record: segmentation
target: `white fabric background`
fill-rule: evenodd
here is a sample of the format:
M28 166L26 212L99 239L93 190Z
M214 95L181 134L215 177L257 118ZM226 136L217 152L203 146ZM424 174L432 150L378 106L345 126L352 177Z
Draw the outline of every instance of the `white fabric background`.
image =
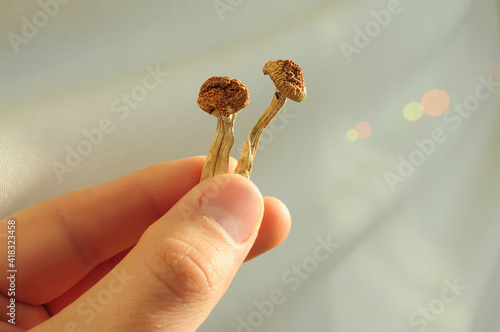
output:
M227 293L199 331L499 331L500 289L500 133L500 88L455 128L441 116L424 116L413 123L401 118L404 105L420 101L425 92L436 88L445 90L451 98L450 110L474 93L481 77L500 81L499 1L400 0L402 11L348 62L340 48L341 43L354 44L355 30L375 20L370 12L386 9L392 1L251 1L221 0L232 9L219 15L211 1L147 1L67 2L16 51L8 37L10 32L22 36L23 16L29 21L43 9L35 2L2 2L0 11L0 218L38 202L83 187L111 180L153 163L207 153L216 123L195 105L199 87L209 76L224 75L240 79L250 90L251 103L236 119L235 159L250 129L272 98L273 86L268 77L262 75L262 65L269 59L293 59L304 69L308 98L300 104L288 101L282 118L268 131L256 159L252 178L264 195L280 197L291 210L293 226L288 240L277 249L243 266ZM427 139L436 128L441 128L447 137L403 183L396 184L394 193L384 177L385 172L397 173L400 156L406 158L417 149L415 141ZM84 131L91 131L108 118L114 129L69 172L57 175L53 163L64 163L69 153L85 140ZM129 113L112 111L120 97L141 85L149 67L169 74ZM312 261L319 240L330 240L339 245L327 259L313 267L306 280L290 282L294 267ZM468 287L443 308L438 305L447 280ZM370 137L349 142L345 133L361 121L368 121L374 130ZM264 316L253 302L266 302L276 290L282 291L284 301ZM434 319L411 321L412 314L431 305L440 313ZM238 324L251 316L254 320L250 329Z

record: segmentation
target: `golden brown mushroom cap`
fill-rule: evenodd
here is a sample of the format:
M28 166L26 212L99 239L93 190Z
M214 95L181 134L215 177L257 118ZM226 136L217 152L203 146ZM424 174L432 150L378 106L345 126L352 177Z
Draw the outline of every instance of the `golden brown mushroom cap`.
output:
M218 111L226 116L237 112L246 107L249 102L249 93L247 88L237 79L231 79L228 77L217 76L210 78L201 86L197 103L201 109L210 114L215 110Z
M293 101L300 102L306 98L307 92L302 69L293 60L278 60L276 61L268 61L263 68L263 73L270 76L276 87L282 94Z

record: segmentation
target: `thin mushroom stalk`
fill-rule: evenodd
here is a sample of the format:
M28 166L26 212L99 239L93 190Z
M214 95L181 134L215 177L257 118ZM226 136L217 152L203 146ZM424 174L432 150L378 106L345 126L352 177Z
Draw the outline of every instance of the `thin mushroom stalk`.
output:
M217 121L216 134L210 148L202 171L201 180L223 174L228 172L228 166L230 154L230 151L234 143L234 122L237 114L232 114L228 116L220 113L216 113Z
M236 167L235 173L243 176L249 179L253 165L253 162L256 154L259 142L265 128L269 125L271 121L280 111L284 106L287 99L277 88L270 105L258 120L256 124L252 127L247 140L244 145Z
M253 163L260 139L265 129L284 106L287 98L297 102L304 100L307 93L302 70L296 63L290 60L279 60L275 61L268 61L263 68L263 73L270 76L276 87L270 106L266 109L257 122L250 131L248 138L243 147L236 168L235 173L243 176L249 178L251 174Z
M216 133L204 164L201 177L200 182L208 178L227 173L231 148L234 142L234 123L236 116L240 110L247 106L249 102L249 95L248 90L239 80L226 77L212 77L205 82L201 87L198 99L198 104L200 108L209 114L214 115L217 119Z

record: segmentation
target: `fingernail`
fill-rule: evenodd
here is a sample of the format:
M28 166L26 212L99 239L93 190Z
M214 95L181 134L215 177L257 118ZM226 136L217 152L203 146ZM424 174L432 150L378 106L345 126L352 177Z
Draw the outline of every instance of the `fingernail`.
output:
M262 217L263 205L263 200L261 195L257 188L251 182L240 176L236 175L222 175L209 180L200 199L200 207L203 213L219 225L236 243L240 244L244 242L253 231L257 223L259 223Z

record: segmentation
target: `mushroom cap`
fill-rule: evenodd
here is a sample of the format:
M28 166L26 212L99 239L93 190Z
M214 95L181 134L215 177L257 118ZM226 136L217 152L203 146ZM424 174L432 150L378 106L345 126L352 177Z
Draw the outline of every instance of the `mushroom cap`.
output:
M276 87L284 96L294 101L299 102L306 98L307 92L302 69L293 60L278 60L276 61L268 61L263 68L263 73L270 76Z
M210 114L215 110L227 116L237 112L246 107L249 102L249 90L237 79L231 79L225 76L216 76L210 78L201 86L197 103L201 109Z

